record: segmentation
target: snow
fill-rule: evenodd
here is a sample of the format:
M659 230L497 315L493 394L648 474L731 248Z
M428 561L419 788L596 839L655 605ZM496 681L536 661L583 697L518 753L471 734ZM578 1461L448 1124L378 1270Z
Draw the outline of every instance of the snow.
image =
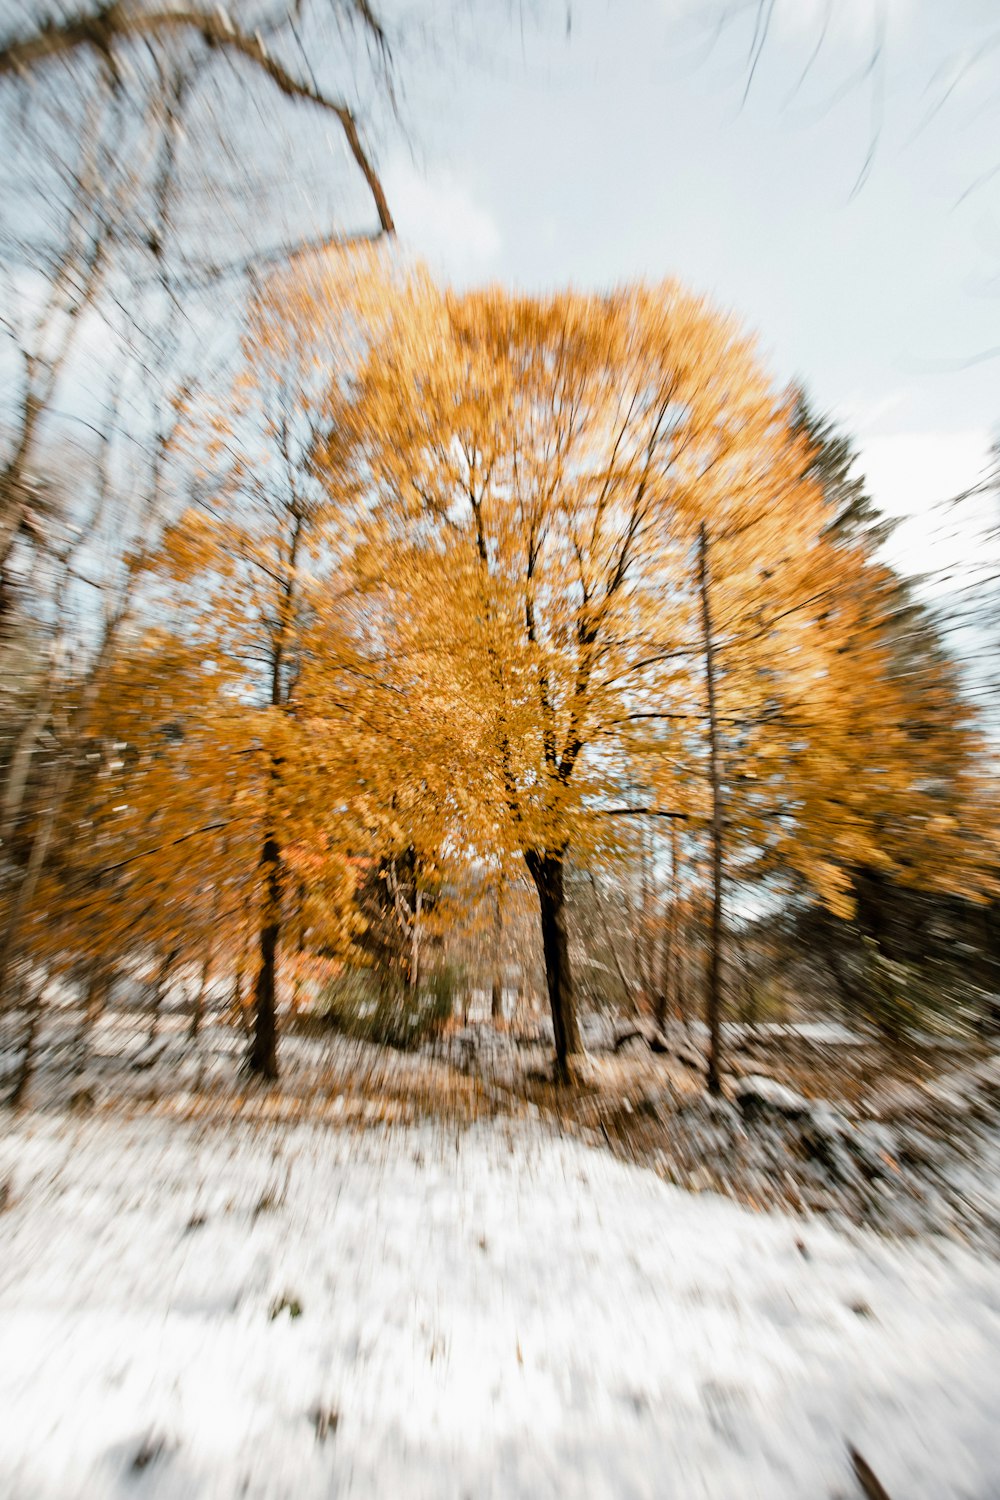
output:
M756 1034L774 1038L791 1038L826 1046L854 1046L863 1045L865 1038L839 1022L826 1020L794 1023L759 1023L754 1027L742 1028L744 1034Z
M734 1087L734 1096L744 1112L757 1109L770 1110L789 1117L803 1116L809 1113L810 1103L804 1096L768 1076L754 1074L740 1079Z
M722 1028L724 1038L731 1043L766 1039L773 1041L795 1040L820 1047L861 1046L865 1044L865 1036L834 1019L791 1022L757 1022L750 1024L724 1021ZM692 1022L691 1029L707 1037L707 1026L700 1022Z
M79 1118L42 1114L11 1122L0 1150L0 1180L10 1178L10 1207L0 1218L0 1492L17 1500L368 1497L638 1497L796 1500L857 1494L846 1451L853 1442L895 1498L996 1497L1000 1441L994 1406L1000 1382L1000 1285L995 1262L940 1243L896 1244L666 1186L654 1175L522 1122L495 1121L460 1132L440 1125L359 1131L311 1126L196 1125L148 1114Z

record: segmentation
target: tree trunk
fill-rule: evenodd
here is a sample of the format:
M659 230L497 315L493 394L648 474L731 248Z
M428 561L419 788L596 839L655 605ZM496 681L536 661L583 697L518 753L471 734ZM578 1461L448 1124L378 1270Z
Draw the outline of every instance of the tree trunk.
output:
M36 1040L41 1020L44 983L36 983L33 988L27 1005L27 1022L22 1041L22 1050L19 1068L12 1088L5 1102L10 1107L19 1108L24 1101L34 1072Z
M17 828L32 763L38 739L51 713L53 698L52 690L47 688L27 723L16 738L13 751L7 767L5 788L3 793L0 816L0 832L6 843L11 840Z
M265 908L259 934L259 963L255 985L253 1036L246 1062L247 1070L271 1082L278 1079L276 994L277 982L277 952L281 927L282 885L281 850L275 830L274 794L281 774L281 757L271 757L271 786L267 806L269 825L262 847L261 864L265 888ZM293 508L286 575L279 595L277 627L271 641L271 670L270 705L288 712L288 689L283 680L287 640L295 604L295 583L298 551L304 522L302 513Z
M581 1052L569 955L565 895L565 850L560 850L526 851L525 859L538 893L547 987L553 1023L556 1055L556 1076L562 1081L569 1081L571 1074L571 1059Z
M704 642L709 736L709 766L712 800L711 843L711 913L709 929L707 976L707 1019L709 1031L708 1088L711 1094L721 1094L720 1057L720 961L722 918L722 868L723 826L715 690L714 644L709 591L708 542L706 526L702 523L699 534L699 585Z
M150 1028L147 1040L147 1045L151 1045L156 1040L164 990L175 963L180 953L180 945L174 945L164 958L156 979L154 993L151 1005L151 1019Z
M409 965L409 988L414 999L419 1000L421 976L421 947L422 891L416 887L416 874L411 926L411 947Z
M204 959L198 987L193 1006L189 1032L189 1036L192 1041L197 1039L199 1035L204 1013L204 1005L212 959L212 951L209 945Z
M503 1021L503 933L500 888L498 883L495 893L494 920L494 950L493 959L494 969L491 994L491 1021L495 1024Z
M7 993L13 978L12 972L17 958L23 921L31 906L41 877L56 824L72 779L73 767L69 756L65 756L56 771L48 801L41 815L38 826L34 834L26 867L11 903L8 918L0 940L0 1008L7 1004Z
M83 1073L89 1060L93 1029L97 1021L106 1009L112 981L112 971L98 959L88 966L80 1025L76 1041L76 1056L71 1070L74 1077Z
M36 434L45 404L35 392L29 391L25 398L21 429L16 450L0 474L0 572L4 571L29 506L31 490L26 481Z
M269 1081L278 1079L276 1005L277 950L280 931L281 881L280 852L276 838L268 833L263 844L261 863L265 874L266 908L259 936L259 963L254 992L254 1028L251 1046L247 1059L247 1069Z
M677 824L675 820L670 820L670 852L669 893L663 939L661 977L654 1014L659 1028L663 1030L668 1014L673 1014L679 989L676 972L676 950L678 908Z

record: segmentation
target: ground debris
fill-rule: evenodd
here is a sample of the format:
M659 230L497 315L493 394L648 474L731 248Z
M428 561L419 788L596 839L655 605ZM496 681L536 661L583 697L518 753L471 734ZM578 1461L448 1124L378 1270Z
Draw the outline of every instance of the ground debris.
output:
M325 1442L327 1437L336 1433L340 1422L340 1415L337 1409L331 1406L318 1405L310 1411L309 1416L314 1428L316 1439L320 1443Z
M166 1437L160 1433L154 1432L147 1435L141 1442L133 1458L131 1466L132 1470L137 1473L141 1472L164 1456L172 1446Z
M753 1073L741 1079L734 1088L734 1098L745 1115L754 1115L760 1113L775 1113L790 1119L799 1118L809 1113L810 1103L805 1097L770 1077Z
M302 1304L297 1297L286 1294L281 1294L273 1299L269 1307L268 1316L270 1321L275 1321L282 1313L287 1311L290 1319L296 1319L302 1316L303 1310Z
M864 1458L853 1446L849 1445L848 1450L854 1472L866 1500L890 1500L888 1493Z

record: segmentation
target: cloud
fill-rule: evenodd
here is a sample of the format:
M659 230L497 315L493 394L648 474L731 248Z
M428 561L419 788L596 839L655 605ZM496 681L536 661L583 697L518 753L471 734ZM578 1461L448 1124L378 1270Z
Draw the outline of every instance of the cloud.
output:
M982 561L984 541L994 503L992 496L975 497L955 508L947 502L981 482L988 468L991 434L985 428L960 431L911 431L876 436L862 442L859 467L866 477L870 494L882 511L900 521L886 549L889 561L906 573L936 576L942 584Z
M476 200L471 191L450 172L440 169L421 174L409 163L397 161L386 171L386 190L400 237L431 263L454 275L475 274L495 260L503 246L497 223L490 211Z
M774 13L774 23L787 34L805 33L818 38L825 25L828 38L852 43L863 42L870 46L873 38L883 27L893 32L912 10L912 0L882 0L881 5L869 0L777 0Z
M873 0L774 0L773 8L759 10L756 4L745 6L734 15L757 35L759 26L766 17L769 39L782 38L815 42L822 36L825 42L853 46L863 45L870 48L873 38L883 26L894 34L913 10L915 0L881 0L880 5ZM722 0L660 0L666 16L715 28L728 12Z

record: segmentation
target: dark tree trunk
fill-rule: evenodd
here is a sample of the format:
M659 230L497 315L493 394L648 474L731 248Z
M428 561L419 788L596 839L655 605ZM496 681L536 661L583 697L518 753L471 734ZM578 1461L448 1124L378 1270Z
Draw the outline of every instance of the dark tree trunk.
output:
M27 1022L22 1042L22 1050L20 1064L14 1083L5 1103L14 1108L20 1107L26 1096L34 1072L36 1042L41 1019L43 985L36 983L29 997L27 1008Z
M414 999L419 1000L421 979L422 901L422 892L416 886L416 874L411 923L411 934L408 985Z
M266 910L259 936L259 963L254 992L254 1022L252 1043L247 1059L248 1070L270 1081L278 1079L276 1005L277 951L280 931L281 878L280 853L277 841L271 833L264 840L261 861L265 876L266 896Z
M157 1036L164 992L174 965L180 953L180 945L175 945L165 957L156 978L154 992L151 1004L151 1018L147 1044L151 1046Z
M189 1034L191 1040L196 1040L199 1036L204 1014L204 1006L212 958L211 948L209 948L204 959L198 989L193 1003Z
M570 1078L572 1058L581 1051L577 1022L574 991L569 959L565 893L565 851L561 850L526 851L526 863L538 892L547 986L554 1029L557 1077L564 1082Z
M495 894L494 919L494 970L491 994L491 1019L494 1024L503 1021L503 928L500 889L498 884Z
M709 1032L708 1091L716 1095L721 1093L720 1058L721 1051L720 1034L720 961L722 930L722 871L723 825L715 689L714 643L709 590L708 543L706 526L702 523L699 535L699 585L704 641L709 740L709 764L712 800L711 843L711 913L709 929L707 974L707 1019Z
M269 1081L278 1079L276 994L277 982L277 952L281 929L282 885L281 851L274 825L274 794L281 776L282 758L274 756L271 763L271 787L267 810L269 825L261 851L261 867L265 888L265 907L259 935L259 962L254 991L253 1037L246 1061L247 1070ZM294 505L290 508L291 526L286 572L280 595L277 625L271 640L271 671L270 702L273 707L287 712L290 688L284 677L288 636L294 617L297 557L304 524L304 513Z
M89 1059L93 1029L97 1021L106 1009L112 978L111 971L99 961L95 961L88 969L83 1004L83 1011L76 1041L76 1054L72 1071L74 1076L82 1075Z

